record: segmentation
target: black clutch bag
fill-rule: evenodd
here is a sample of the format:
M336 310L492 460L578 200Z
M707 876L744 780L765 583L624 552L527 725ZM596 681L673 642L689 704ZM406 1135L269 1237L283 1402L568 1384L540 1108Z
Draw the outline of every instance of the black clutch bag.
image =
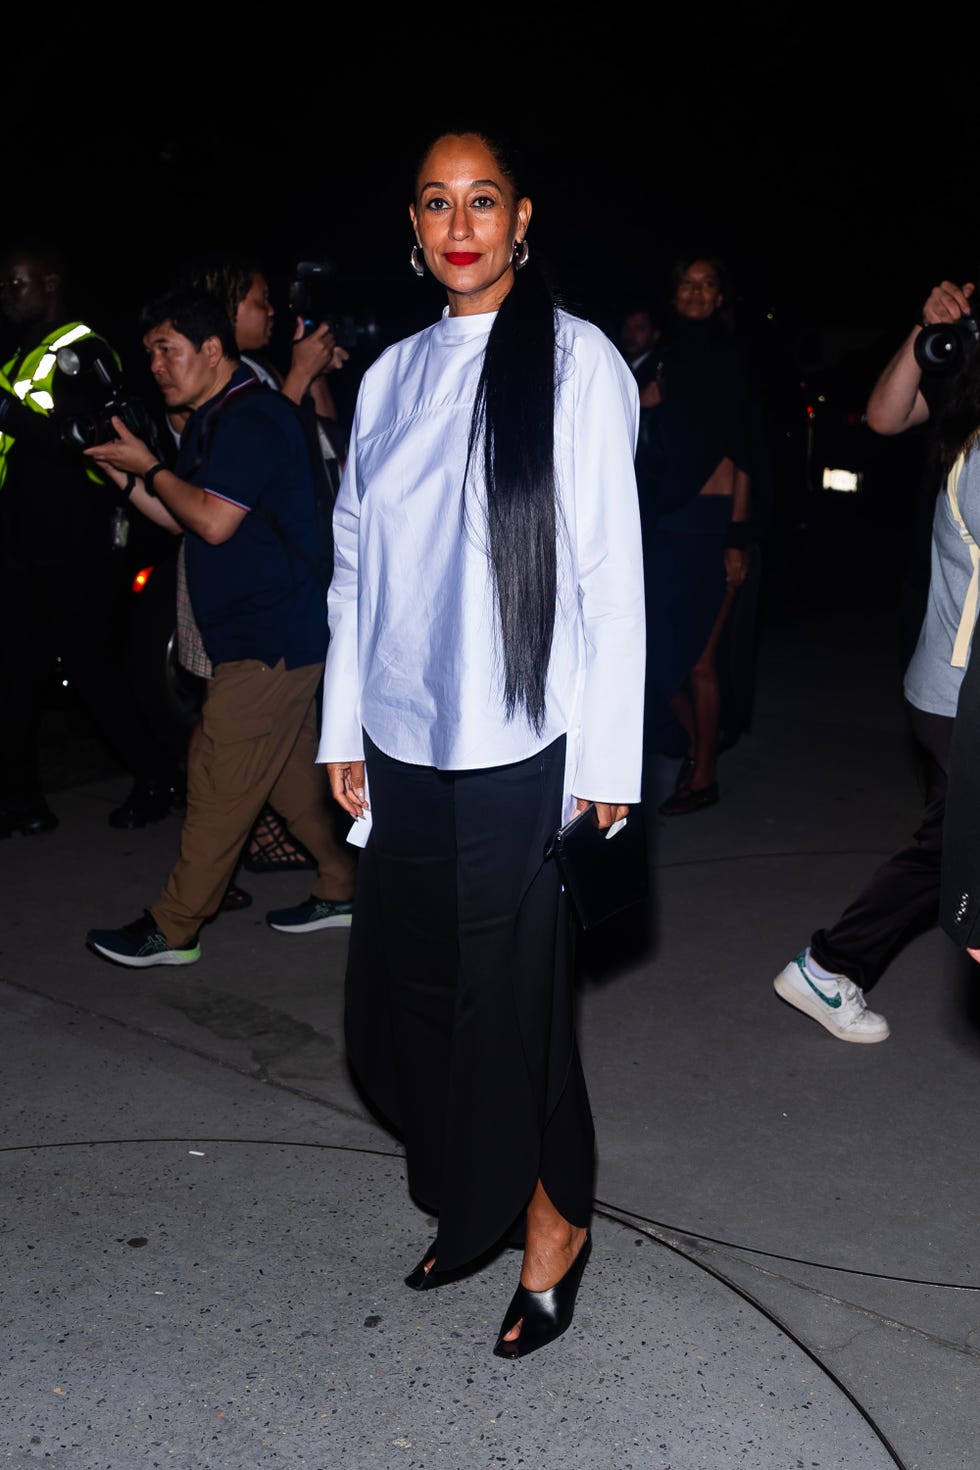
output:
M554 858L578 920L584 930L590 930L626 909L645 902L648 896L648 865L645 827L639 807L631 807L627 817L603 830L598 827L595 806L591 804L554 833L545 848L545 859Z

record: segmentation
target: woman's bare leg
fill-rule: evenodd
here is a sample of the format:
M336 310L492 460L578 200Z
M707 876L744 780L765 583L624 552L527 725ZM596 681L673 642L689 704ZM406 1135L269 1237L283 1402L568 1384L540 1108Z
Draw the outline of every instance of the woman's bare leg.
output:
M687 686L669 699L669 706L675 718L687 736L688 744L688 757L695 758L697 749L697 730L694 705Z
M736 595L735 588L726 593L707 644L691 672L690 685L694 732L692 751L696 764L689 783L691 790L701 790L715 783L720 711L720 688L716 659L718 644Z

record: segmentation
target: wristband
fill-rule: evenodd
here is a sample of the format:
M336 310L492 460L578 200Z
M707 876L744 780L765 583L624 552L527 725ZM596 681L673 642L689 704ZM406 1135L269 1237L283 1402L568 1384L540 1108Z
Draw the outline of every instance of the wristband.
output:
M153 480L156 475L167 468L165 465L158 461L154 464L144 473L143 478L145 488L148 494L152 496L156 496L156 492L153 488Z
M136 476L131 472L127 472L126 479L121 491L122 495L126 500L130 499L136 483Z

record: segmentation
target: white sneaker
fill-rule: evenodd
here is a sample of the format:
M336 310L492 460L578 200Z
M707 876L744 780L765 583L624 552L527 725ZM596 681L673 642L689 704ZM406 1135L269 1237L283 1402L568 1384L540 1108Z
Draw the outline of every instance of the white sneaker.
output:
M891 1033L885 1017L868 1009L862 991L854 982L842 975L826 981L815 976L806 965L806 953L804 949L780 973L773 982L776 993L788 1003L817 1021L840 1040L861 1043L873 1043L885 1040Z

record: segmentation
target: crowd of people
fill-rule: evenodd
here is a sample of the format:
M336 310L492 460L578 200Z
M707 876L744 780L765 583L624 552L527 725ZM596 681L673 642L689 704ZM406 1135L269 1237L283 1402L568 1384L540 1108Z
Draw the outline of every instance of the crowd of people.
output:
M223 909L248 904L234 880L240 864L312 871L309 894L266 917L278 933L346 927L345 1052L358 1086L404 1144L409 1195L438 1225L404 1283L423 1292L468 1274L507 1244L521 1249L521 1273L491 1350L509 1360L543 1349L569 1327L591 1250L595 1131L574 1019L577 925L547 844L554 831L588 807L610 832L649 794L655 755L680 759L673 791L656 807L662 817L697 814L719 803L718 756L749 725L761 562L773 491L761 389L733 321L734 290L725 261L711 252L680 256L662 292L629 305L615 337L566 307L534 245L532 188L510 143L478 128L440 132L423 146L407 188L407 276L436 282L444 305L431 324L383 347L362 374L349 423L330 389L347 358L329 323L296 322L284 365L270 353L275 310L262 262L247 255L191 262L141 310L138 327L160 407L157 420L114 408L94 432L70 432L86 413L79 362L119 375L116 349L65 305L66 265L49 245L18 241L0 255L0 304L10 345L0 379L0 674L8 709L0 749L2 831L38 838L56 827L38 772L39 678L56 645L94 718L134 781L111 823L129 830L166 817L183 789L179 856L141 917L86 935L94 953L129 968L197 963L203 928ZM980 353L937 393L923 384L920 333L969 315L973 284L935 286L917 323L873 388L866 417L875 434L935 422L937 486L928 608L904 681L908 712L926 773L926 808L915 836L774 980L777 995L844 1041L881 1042L890 1030L863 997L903 941L931 921L980 959L980 885L975 882L979 793L967 753L980 686L968 669L980 574L977 448ZM201 713L179 765L140 711L120 658L112 529L121 511L179 544L175 621L180 662L202 683ZM958 780L967 796L949 822L947 785Z

